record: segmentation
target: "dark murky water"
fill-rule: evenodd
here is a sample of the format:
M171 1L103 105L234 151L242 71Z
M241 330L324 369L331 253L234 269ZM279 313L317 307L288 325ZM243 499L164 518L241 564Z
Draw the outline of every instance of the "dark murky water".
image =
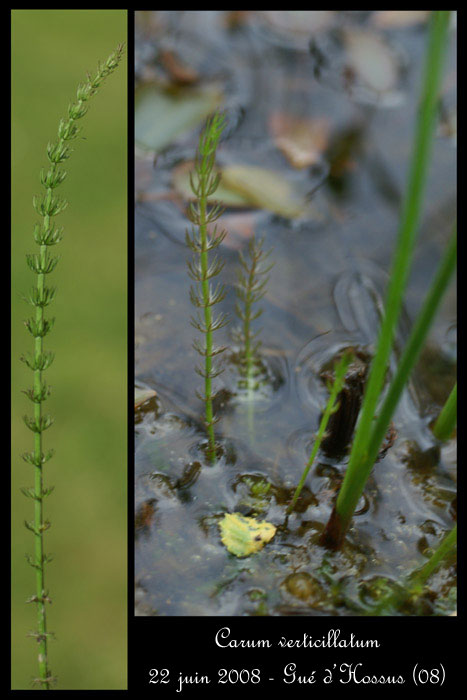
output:
M454 521L456 485L455 440L440 449L428 427L455 382L455 289L449 291L412 382L404 394L394 418L398 440L375 467L342 551L331 553L317 545L349 458L332 459L320 453L294 513L287 520L284 513L306 464L328 392L319 374L348 345L372 353L393 249L411 142L426 33L426 23L382 29L371 12L320 13L306 26L291 13L164 12L139 14L136 40L138 89L157 75L162 50L171 49L183 65L193 67L201 84L214 81L222 87L229 126L218 153L219 164L246 164L274 170L301 192L308 193L304 213L291 219L264 208L228 209L220 222L230 231L219 252L225 263L223 276L228 292L221 306L235 324L235 285L239 248L244 250L251 232L263 237L274 262L260 320L263 362L267 379L252 402L247 399L235 359L235 345L229 327L217 333L217 342L229 345L221 360L224 371L216 381L217 436L223 452L214 467L205 461L202 404L196 397L202 381L193 369L199 360L191 344L197 333L190 324L189 280L186 265L191 253L185 246L186 204L171 187L174 168L193 158L199 128L189 130L156 156L147 151L137 152L136 262L136 385L156 390L157 396L136 410L136 613L140 615L363 615L376 594L381 576L395 581L423 563ZM391 360L392 370L435 270L455 218L455 142L441 122L435 145L424 214L404 311ZM302 120L321 120L327 129L313 164L298 170L280 151L271 124L284 112ZM256 555L238 560L221 544L218 522L227 511L259 516L279 527L274 539ZM411 614L450 614L455 608L455 567L450 560L430 579L427 593ZM384 43L380 74L364 79L350 70L348 54L363 30ZM448 116L455 110L455 30L451 31L442 102Z

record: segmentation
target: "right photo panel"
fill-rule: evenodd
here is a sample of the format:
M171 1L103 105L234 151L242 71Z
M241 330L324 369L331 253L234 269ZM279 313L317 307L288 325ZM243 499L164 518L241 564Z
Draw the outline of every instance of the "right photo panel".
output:
M456 157L457 109L456 13L447 11L136 11L135 16L135 617L449 617L457 615L457 562ZM215 643L228 646L226 627Z

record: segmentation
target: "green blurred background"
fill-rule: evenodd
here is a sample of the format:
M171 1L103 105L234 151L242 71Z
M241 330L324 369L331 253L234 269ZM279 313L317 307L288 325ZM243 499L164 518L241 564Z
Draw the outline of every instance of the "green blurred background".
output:
M92 99L88 113L81 121L84 138L74 142L75 151L64 168L70 173L57 192L68 199L70 205L56 220L65 227L65 239L52 251L62 258L48 282L58 290L49 315L57 317L55 327L45 340L45 348L56 353L55 361L44 377L53 388L44 410L55 416L56 424L44 434L45 449L54 448L57 454L45 467L45 485L55 485L55 492L45 501L45 516L53 525L46 535L46 551L55 556L46 571L46 584L54 604L48 606L48 626L56 635L49 648L51 670L58 678L58 689L117 689L126 687L127 545L127 188L127 56ZM26 265L25 253L38 251L31 232L37 217L32 207L32 195L41 193L39 170L46 165L46 142L55 140L59 118L66 115L68 103L75 99L76 86L127 37L127 11L121 10L12 10L12 689L28 688L37 671L37 645L26 633L35 628L35 608L24 601L34 592L34 572L25 561L25 552L32 553L33 537L22 522L32 517L33 502L20 494L19 487L32 485L32 468L18 456L33 447L33 434L23 425L22 414L31 413L32 405L21 390L31 385L32 372L17 358L33 348L33 340L22 323L33 311L18 295L29 292L35 277Z

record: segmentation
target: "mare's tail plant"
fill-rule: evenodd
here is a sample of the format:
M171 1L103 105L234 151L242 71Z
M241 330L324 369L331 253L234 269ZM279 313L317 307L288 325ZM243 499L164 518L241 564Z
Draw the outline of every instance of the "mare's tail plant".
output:
M225 116L217 112L208 119L200 135L194 170L190 175L191 188L196 198L195 203L190 203L188 217L193 224L190 235L187 230L186 239L187 244L193 252L193 259L188 262L189 275L196 283L190 290L190 300L199 310L191 320L193 326L202 334L203 342L194 341L193 346L204 359L204 365L195 369L204 379L204 394L196 394L205 404L205 424L208 440L207 455L210 462L215 461L216 449L214 425L217 421L213 411L213 395L212 380L220 374L222 370L214 366L214 358L224 351L225 347L213 346L213 333L227 324L227 318L223 313L215 316L211 308L225 298L225 288L219 283L212 288L210 280L219 274L224 265L216 257L209 259L209 252L216 248L225 237L227 231L218 231L215 223L223 212L219 204L209 207L208 200L216 191L220 182L220 173L215 171L215 160L218 144L225 125ZM207 226L214 225L209 235Z
M45 487L43 481L43 468L53 455L53 450L44 451L43 434L53 423L53 417L42 413L42 405L51 392L42 374L51 366L54 356L52 352L44 349L44 338L52 330L54 319L45 317L45 307L49 306L55 296L55 288L45 285L46 278L55 268L59 258L50 254L49 249L60 242L63 236L63 228L55 225L55 217L63 211L68 204L67 200L55 194L55 190L62 184L67 174L60 166L70 157L72 150L70 143L77 138L82 129L77 122L87 113L89 100L98 90L104 81L119 65L124 49L123 43L108 57L104 64L99 64L94 76L88 75L86 81L78 86L75 102L69 104L67 116L61 119L58 128L58 140L47 145L48 168L41 171L40 180L45 191L41 196L32 198L34 209L41 218L34 228L34 239L39 248L37 253L27 255L27 265L36 276L36 281L29 294L25 299L35 310L34 315L24 323L34 340L34 352L21 358L33 372L33 386L24 392L33 404L33 417L24 416L25 425L34 433L34 449L21 455L34 469L34 487L22 489L23 494L34 501L34 519L24 523L34 536L34 554L26 559L34 569L36 583L35 592L28 601L37 605L37 630L31 633L38 643L39 676L34 680L41 689L49 689L55 680L51 673L48 658L48 641L52 634L47 629L46 604L51 602L45 583L45 566L51 559L44 551L44 533L51 525L44 517L43 502L54 487Z
M236 312L241 321L238 337L241 344L240 358L245 385L249 392L256 388L255 378L257 374L258 352L261 342L257 340L258 332L253 332L252 324L262 314L263 308L255 309L254 305L264 297L267 283L269 279L268 274L274 263L267 264L267 260L271 251L265 253L263 249L264 238L257 241L254 237L250 241L248 247L248 259L240 252L240 263L241 267L238 274Z

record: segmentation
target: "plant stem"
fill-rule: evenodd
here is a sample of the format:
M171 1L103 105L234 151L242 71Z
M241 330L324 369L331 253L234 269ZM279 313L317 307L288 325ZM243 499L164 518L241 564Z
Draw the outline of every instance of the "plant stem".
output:
M240 252L240 260L241 268L238 274L236 312L242 323L242 330L240 334L240 338L243 344L242 353L242 359L247 388L249 392L254 388L253 381L256 355L261 343L254 341L258 333L253 333L252 324L262 313L262 308L253 312L253 306L264 297L268 280L267 274L272 268L273 264L268 265L264 264L271 251L264 253L263 248L264 239L257 240L253 237L250 241L248 247L249 257L248 261Z
M371 462L375 460L392 416L412 370L415 365L448 285L455 270L457 257L457 241L456 232L454 232L448 245L436 275L404 349L398 367L373 428L370 439L368 461Z
M456 232L454 232L448 245L438 270L406 344L395 375L391 383L378 415L371 427L366 455L358 465L349 463L337 500L333 522L333 528L337 531L336 538L340 542L349 524L377 457L381 445L404 388L415 365L441 301L456 267L457 251L457 243ZM326 537L331 537L329 531Z
M75 122L87 113L86 102L95 94L105 78L117 68L123 54L124 46L120 45L97 70L94 76L88 75L88 80L77 88L77 102L69 105L67 118L61 120L58 129L58 140L47 147L49 170L41 173L41 181L46 194L33 199L34 208L42 218L42 224L35 224L34 237L40 253L27 256L27 264L36 277L36 283L26 301L35 308L35 315L24 323L34 339L34 352L32 356L21 358L33 372L33 387L25 392L34 405L34 418L24 418L27 427L34 432L34 451L22 455L23 459L34 467L34 489L22 489L24 494L34 500L34 521L24 523L34 534L34 556L27 560L35 570L36 592L28 601L37 604L37 631L31 634L38 641L38 654L39 676L35 681L42 689L49 689L54 681L48 664L48 640L51 635L47 629L46 604L51 602L45 587L45 566L51 559L44 552L44 533L51 524L43 518L43 499L51 493L51 488L45 489L43 482L43 466L53 455L53 451L44 454L42 433L54 423L51 417L42 413L42 404L51 392L43 380L43 373L53 362L53 353L44 352L43 339L52 329L54 319L46 319L44 310L55 298L55 289L45 286L45 276L53 271L59 258L49 255L48 248L60 242L63 236L63 229L55 227L54 218L66 208L67 201L54 195L54 191L64 180L67 173L57 167L66 161L71 154L69 142L77 138L80 129Z
M209 302L210 294L210 286L208 278L208 260L207 237L207 208L206 183L204 179L201 182L202 190L199 201L199 215L200 223L199 227L202 246L200 256L202 276L202 294L205 301L204 310L204 316L205 326L208 330L205 336L205 386L206 408L206 424L210 447L210 457L213 458L215 454L215 440L213 422L212 391L212 351L213 347L212 330L212 315L211 306Z
M438 440L444 441L449 439L453 432L457 421L457 382L456 382L433 428L433 433Z
M337 503L327 527L323 542L328 546L337 547L342 540L371 469L367 468L369 457L370 439L375 412L382 388L411 263L421 211L437 113L437 105L442 73L442 67L449 20L449 11L434 11L431 21L420 106L415 132L415 140L404 202L402 210L397 243L376 352L372 362L360 416L346 474Z
M287 509L287 515L292 512L303 488L305 481L320 447L331 415L337 411L339 406L336 402L337 398L343 387L345 380L345 376L349 365L353 360L353 354L350 352L346 352L337 365L335 371L335 378L325 410L321 419L319 428L312 450L310 457L295 492L291 502Z
M347 529L377 457L381 445L404 388L415 365L448 285L456 267L457 251L457 239L454 231L435 277L402 354L398 367L382 405L378 416L373 423L368 438L367 454L359 464L350 461L338 496L332 525L335 535L326 534L328 545L335 546L332 542L333 537L340 542Z
M196 205L190 204L188 217L198 228L192 227L192 235L186 234L186 242L194 254L193 260L188 263L189 274L198 284L190 289L190 299L195 306L203 309L203 315L192 319L192 325L202 333L204 340L203 346L196 341L192 344L204 359L204 368L197 368L197 372L204 378L204 396L198 395L205 404L205 423L208 440L208 461L215 461L216 447L214 428L216 420L213 409L212 381L221 371L213 368L213 357L224 351L223 347L215 348L213 342L213 332L223 327L228 322L222 313L215 319L212 312L212 306L225 298L225 289L219 284L216 289L211 289L210 279L219 274L224 265L215 258L209 263L209 251L219 245L226 235L226 231L218 232L215 225L212 234L208 238L208 225L216 221L222 213L221 208L217 205L208 210L208 199L216 191L220 181L220 175L214 171L215 160L218 143L224 127L225 120L223 115L215 113L207 122L200 136L194 171L190 177L191 188L196 196Z
M444 560L457 545L457 523L443 539L428 561L419 569L413 572L408 578L403 591L393 591L383 598L383 599L371 612L372 615L380 615L389 609L399 606L403 601L415 596L419 596L423 591L423 587L426 582Z

